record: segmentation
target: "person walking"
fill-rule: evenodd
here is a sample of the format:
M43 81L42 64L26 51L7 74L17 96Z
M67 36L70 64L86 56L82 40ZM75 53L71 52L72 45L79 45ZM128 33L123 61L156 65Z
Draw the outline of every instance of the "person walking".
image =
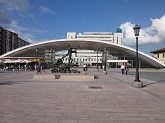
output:
M86 64L84 64L83 69L85 72L86 70Z
M124 66L125 65L121 65L121 70L123 76L125 68Z
M88 67L87 63L85 67L85 68L87 72Z
M127 64L125 67L126 74L127 76L128 70L129 70Z
M34 66L34 70L36 71L37 74L37 64L35 64Z
M41 63L39 63L38 66L38 72L41 72Z

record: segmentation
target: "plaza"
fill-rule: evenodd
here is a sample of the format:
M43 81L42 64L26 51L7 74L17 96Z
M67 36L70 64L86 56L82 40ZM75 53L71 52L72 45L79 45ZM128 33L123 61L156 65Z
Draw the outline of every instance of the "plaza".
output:
M35 0L0 0L0 72L0 123L164 123L165 121L165 40L165 6L165 0L159 0L159 2L152 0L141 2L133 0L113 0L81 1Z
M133 88L131 85L135 78L135 69L130 69L127 75L122 75L120 69L107 69L107 74L103 74L102 69L98 71L94 68L89 68L86 73L80 67L81 74L90 74L96 75L99 77L97 79L89 80L72 80L68 79L64 80L56 79L49 79L45 80L41 79L34 79L33 77L36 73L33 71L0 71L0 123L112 123L164 123L165 119L165 75L164 77L165 71L164 69L155 70L157 69L140 69L140 79L144 84L144 88ZM43 70L42 73L49 73L49 70Z

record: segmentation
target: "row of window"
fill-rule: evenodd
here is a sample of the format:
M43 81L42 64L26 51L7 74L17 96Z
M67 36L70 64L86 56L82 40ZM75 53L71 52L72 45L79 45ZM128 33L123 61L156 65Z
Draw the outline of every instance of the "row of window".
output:
M162 58L165 58L165 54L162 54ZM161 57L160 56L160 54L157 54L157 58Z
M78 36L78 38L113 38L111 37L88 37L82 36Z
M77 54L97 54L97 50L96 52L77 52ZM99 51L98 54L100 54Z
M73 61L78 61L76 62L81 61L97 61L97 58L90 58L92 59L85 58L87 59L82 58L78 59L79 58L75 59L74 57ZM100 58L98 58L98 61L102 61L102 59ZM68 58L65 58L64 61L68 61Z

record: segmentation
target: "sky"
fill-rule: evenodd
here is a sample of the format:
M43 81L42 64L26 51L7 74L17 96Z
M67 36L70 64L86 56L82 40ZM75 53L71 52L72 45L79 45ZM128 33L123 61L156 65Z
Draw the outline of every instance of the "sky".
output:
M115 33L117 28L121 28L124 34L123 45L128 46L135 49L136 43L133 27L137 24L141 27L139 37L139 50L147 54L152 55L150 52L157 49L161 48L165 48L165 0L0 0L0 26L6 29L14 32L18 34L20 38L24 39L30 43L35 43L48 40L61 39L66 39L67 32L75 32L79 33L88 32L110 32Z

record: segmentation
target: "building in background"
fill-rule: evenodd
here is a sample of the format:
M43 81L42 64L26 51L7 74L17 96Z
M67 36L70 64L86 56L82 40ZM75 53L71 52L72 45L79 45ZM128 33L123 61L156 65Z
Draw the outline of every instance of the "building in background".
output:
M78 34L75 32L67 32L67 39L83 39L92 40L107 41L111 43L113 43L121 45L123 44L123 34L121 29L117 29L116 33L112 34L112 32L84 32L83 34L79 33Z
M8 52L23 46L24 46L31 44L22 39L17 36L19 35L15 33L5 29L1 27L0 28L0 55L1 55Z
M123 34L121 29L117 29L117 30L114 34L111 32L85 32L81 34L82 33L71 32L67 32L67 39L75 39L96 40L108 42L113 43L120 45L123 45ZM79 50L81 49L77 50L77 54L73 54L73 60L74 62L80 64L78 65L88 64L94 66L96 65L101 66L103 61L102 57L103 55L102 51L99 51L99 49L95 51L91 50L83 49ZM68 62L67 57L64 60L64 62ZM112 56L111 57L113 56L109 54L108 56Z
M162 62L165 64L165 48L160 48L160 49L149 52L154 54L154 56L153 57Z

